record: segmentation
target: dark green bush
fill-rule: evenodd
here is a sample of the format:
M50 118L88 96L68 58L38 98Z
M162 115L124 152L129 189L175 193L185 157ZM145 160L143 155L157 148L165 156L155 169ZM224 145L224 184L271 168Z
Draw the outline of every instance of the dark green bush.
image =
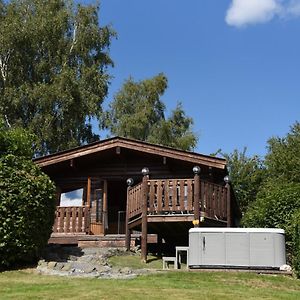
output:
M40 251L46 244L51 232L52 225L54 220L55 202L55 189L53 184L47 176L30 160L24 157L7 154L1 156L0 161L0 267L12 266L16 264L33 261L38 256Z
M248 227L278 228L284 229L286 233L286 240L288 259L288 263L292 263L294 254L293 246L294 240L295 222L294 216L300 209L300 183L290 183L272 182L265 185L263 189L259 192L256 200L247 211L242 220L243 226Z
M300 279L300 209L298 209L293 215L288 226L288 230L291 234L291 251L292 259L291 259L294 272L298 279L299 277Z
M250 206L248 210L244 216L242 221L244 226L249 227L264 227L285 228L291 219L295 211L300 208L300 183L277 183L273 182L264 186L258 194L256 201Z

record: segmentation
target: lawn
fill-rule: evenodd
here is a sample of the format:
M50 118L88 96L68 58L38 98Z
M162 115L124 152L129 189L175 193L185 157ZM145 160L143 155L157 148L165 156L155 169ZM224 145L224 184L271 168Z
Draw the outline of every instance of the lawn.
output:
M300 299L300 281L289 277L264 275L260 275L249 273L227 272L195 272L173 271L162 272L154 275L141 276L134 279L126 280L96 279L73 278L39 275L33 273L33 270L28 269L20 271L10 271L0 273L0 299L117 299L196 299Z

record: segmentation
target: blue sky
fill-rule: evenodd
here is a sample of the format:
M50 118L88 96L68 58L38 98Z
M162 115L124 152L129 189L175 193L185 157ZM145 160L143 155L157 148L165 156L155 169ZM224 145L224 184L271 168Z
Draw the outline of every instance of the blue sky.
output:
M130 75L137 80L149 78L161 72L165 73L169 81L168 90L162 98L169 110L175 108L177 101L181 101L187 114L194 119L194 129L199 135L199 142L195 151L206 154L212 153L220 148L225 152L231 152L236 148L241 150L247 145L249 155L257 154L263 156L266 152L266 141L272 136L283 136L288 132L291 125L299 119L300 105L300 0L295 0L150 0L101 0L100 25L111 24L118 34L118 39L113 41L110 52L116 66L109 72L114 76L106 104L113 98L113 94L120 89L123 83Z

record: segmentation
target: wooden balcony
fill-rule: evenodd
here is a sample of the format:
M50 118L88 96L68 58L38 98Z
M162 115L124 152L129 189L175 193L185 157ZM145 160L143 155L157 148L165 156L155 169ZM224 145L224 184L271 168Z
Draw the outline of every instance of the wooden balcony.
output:
M195 201L198 201L199 215L205 218L227 223L228 219L228 208L227 187L204 181L200 181L200 190L197 198L195 191L195 183L194 179L166 179L162 180L147 180L146 191L145 191L147 199L147 216L151 223L151 218L154 220L159 220L159 216L164 217L164 221L169 216L170 220L183 221L188 219L192 220L195 213ZM143 196L143 183L141 183L129 189L128 194L128 221L132 224L142 216Z

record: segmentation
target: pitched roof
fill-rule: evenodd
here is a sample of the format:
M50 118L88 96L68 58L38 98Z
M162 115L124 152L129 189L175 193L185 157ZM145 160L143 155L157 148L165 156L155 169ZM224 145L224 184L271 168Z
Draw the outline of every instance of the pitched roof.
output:
M192 162L192 163L205 165L221 169L225 169L226 165L226 160L224 159L210 156L187 151L180 150L169 147L158 145L131 139L120 137L111 138L99 141L86 145L63 151L41 157L34 159L35 163L42 167L55 164L72 159L74 159L85 156L93 155L94 153L98 153L102 151L118 147L161 156L178 160Z

